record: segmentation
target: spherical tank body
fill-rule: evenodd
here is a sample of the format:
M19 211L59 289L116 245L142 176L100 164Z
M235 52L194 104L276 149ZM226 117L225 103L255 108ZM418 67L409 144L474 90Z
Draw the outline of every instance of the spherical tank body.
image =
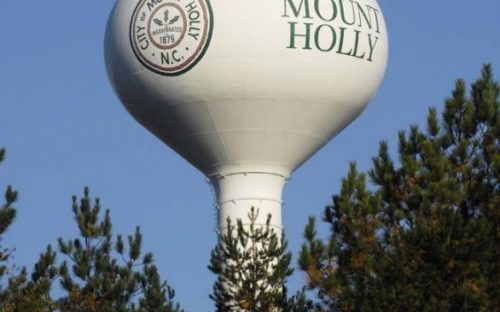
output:
M275 225L280 227L281 191L285 180L298 167L358 116L376 92L385 72L388 54L388 39L384 19L377 0L118 0L109 18L105 39L105 60L111 83L122 103L135 119L207 176L213 182L218 198L221 222L228 216L245 216L247 210L239 206L259 206L276 216Z

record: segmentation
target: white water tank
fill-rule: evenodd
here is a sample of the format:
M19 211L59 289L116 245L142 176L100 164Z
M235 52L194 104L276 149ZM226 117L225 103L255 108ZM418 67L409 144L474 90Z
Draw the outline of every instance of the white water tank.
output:
M120 100L135 119L207 176L216 189L219 211L219 227L224 228L226 217L247 219L247 214L252 205L259 209L262 223L268 213L273 214L273 225L281 228L281 195L284 183L291 173L351 122L362 112L378 88L385 72L388 55L388 40L384 18L376 0L118 0L110 16L105 37L105 59L109 78Z

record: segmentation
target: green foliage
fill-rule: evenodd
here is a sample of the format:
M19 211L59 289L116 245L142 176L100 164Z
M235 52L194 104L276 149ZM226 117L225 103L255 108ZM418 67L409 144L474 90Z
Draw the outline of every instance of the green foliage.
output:
M89 190L85 187L84 196L79 202L74 196L72 206L74 217L80 232L80 238L65 242L61 237L58 242L60 252L69 258L71 263L71 271L66 260L59 268L59 274L61 278L61 285L68 295L59 300L61 311L97 311L102 312L157 311L161 312L182 311L178 305L172 302L175 292L165 282L161 282L157 269L153 262L153 255L148 253L141 257L142 235L138 227L134 234L127 237L127 249L123 238L119 236L114 240L112 234L112 226L109 211L106 211L102 220L100 218L101 207L99 199L95 199L93 203L89 195ZM113 257L115 251L120 260Z
M30 280L24 267L19 274L14 276L9 279L9 285L1 301L4 304L0 304L0 311L5 312L22 312L26 311L41 312L47 312L56 311L56 302L51 298L50 293L52 283L57 274L57 270L52 265L57 254L48 246L46 251L41 254L39 260L36 264Z
M238 220L235 227L228 218L225 233L220 235L218 244L212 252L209 268L218 278L214 285L213 294L209 296L215 303L217 311L246 311L250 312L279 311L305 311L294 307L305 306L309 303L302 295L292 302L286 300L286 291L284 287L287 279L294 272L290 268L291 254L286 252L287 244L283 234L280 238L270 224L271 218L269 214L265 225L256 224L258 213L253 207L248 215L250 224L244 225L242 220Z
M138 227L134 234L127 237L127 245L121 235L113 240L111 218L108 210L101 218L101 207L98 198L93 204L86 187L80 203L74 195L72 205L74 217L80 233L80 237L66 242L60 237L59 242L59 252L70 259L57 266L56 252L50 246L41 254L30 277L24 267L17 272L9 272L6 264L10 257L11 251L0 248L0 279L9 273L9 278L4 288L0 288L0 312L48 312L52 311L85 312L151 312L183 312L181 308L172 301L175 294L174 290L160 279L157 268L153 263L153 256L150 252L141 257L142 236ZM17 211L11 206L17 200L17 193L9 185L5 195L6 203L0 207L0 239L14 219ZM50 296L51 288L56 280L60 281L64 294L61 298L55 299ZM5 152L2 148L0 152L0 161L4 156Z
M0 246L0 312L30 311L35 312L40 312L53 311L52 301L49 296L51 281L55 274L53 270L49 272L45 270L43 259L56 255L49 248L43 255L33 274L33 279L29 281L26 269L23 267L16 271L15 266L8 267L8 262L11 258L12 251ZM3 236L16 217L16 209L12 206L18 200L18 192L14 190L11 186L8 186L5 193L5 202L0 208L0 244L4 238ZM5 154L5 149L0 149L0 162L4 160ZM2 279L8 275L8 282Z
M413 125L408 132L399 132L399 165L395 165L389 154L387 144L382 142L369 175L376 188L373 192L367 188L365 175L358 172L352 164L348 175L343 181L340 193L333 198L333 204L325 209L323 220L331 226L331 236L326 242L316 238L314 219L310 220L305 231L305 242L301 252L299 265L307 274L309 288L314 290L323 308L329 311L495 311L500 305L500 186L498 180L500 164L499 84L493 80L491 65L485 65L480 79L473 83L468 97L464 81L458 80L450 98L446 100L440 123L436 109L430 108L427 120L427 131L423 132Z
M282 307L281 311L288 312L311 312L315 311L320 312L320 306L313 303L313 301L306 297L306 289L304 288L299 291L292 297L286 298L286 295L284 297L284 302L282 303ZM286 294L286 290L285 293Z
M13 190L11 186L8 186L5 193L5 197L6 203L0 207L0 235L4 234L15 218L16 214L16 210L11 206L17 199L18 193Z
M3 239L3 236L15 218L16 214L16 211L12 205L17 200L18 194L9 184L5 192L5 203L0 206L0 281L3 276L7 273L7 267L5 264L8 260L10 256L10 250L3 248L1 244ZM5 156L5 149L0 149L0 163L4 160ZM1 284L0 289L1 291Z
M10 250L4 248L1 244L4 238L3 236L15 218L16 212L12 205L17 200L18 194L17 192L13 190L11 186L8 186L5 195L5 203L0 206L0 283L2 282L2 278L8 273L8 268L7 263L10 257ZM0 164L5 158L6 150L2 148L0 151ZM0 284L0 297L1 299L2 284Z

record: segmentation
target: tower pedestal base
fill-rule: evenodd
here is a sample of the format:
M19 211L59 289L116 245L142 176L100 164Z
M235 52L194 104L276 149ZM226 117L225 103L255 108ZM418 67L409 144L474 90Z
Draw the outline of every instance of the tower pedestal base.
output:
M217 199L218 221L218 229L222 232L227 226L227 218L230 218L233 225L240 218L244 225L249 223L248 214L253 206L258 213L256 225L265 225L268 214L271 214L271 225L276 228L277 232L281 233L282 226L281 219L282 195L283 188L288 178L282 175L267 173L232 173L225 175L218 175L210 179L216 193Z

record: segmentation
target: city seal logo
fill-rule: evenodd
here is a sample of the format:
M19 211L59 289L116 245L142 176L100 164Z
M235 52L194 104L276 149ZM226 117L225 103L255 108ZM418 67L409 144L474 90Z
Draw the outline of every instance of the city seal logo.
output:
M130 25L130 39L132 48L139 61L145 66L156 73L168 76L180 75L191 69L203 56L210 42L213 26L213 17L209 0L140 0L135 8Z

